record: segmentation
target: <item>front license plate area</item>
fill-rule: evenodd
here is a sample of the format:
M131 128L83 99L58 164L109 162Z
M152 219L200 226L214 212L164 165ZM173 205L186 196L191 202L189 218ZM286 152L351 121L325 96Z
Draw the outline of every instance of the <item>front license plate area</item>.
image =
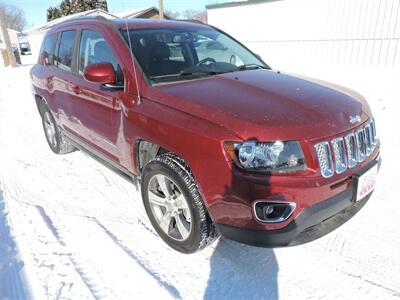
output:
M354 175L353 178L353 182L355 189L354 199L356 202L362 199L368 195L375 189L376 181L378 170L378 165L376 162L373 166L364 173L359 175Z

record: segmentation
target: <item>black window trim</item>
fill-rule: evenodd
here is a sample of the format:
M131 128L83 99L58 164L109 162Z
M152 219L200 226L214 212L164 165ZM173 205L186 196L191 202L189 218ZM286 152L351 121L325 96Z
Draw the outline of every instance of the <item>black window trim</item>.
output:
M71 66L71 70L64 70L58 67L58 63L53 65L59 70L69 74L75 74L76 72L76 65L75 61L76 51L77 38L79 34L79 30L75 29L65 29L67 30L63 30L56 33L58 34L56 45L56 47L54 53L55 56L56 54L58 59L60 42L62 37L62 34L69 31L74 31L76 32L74 42L74 44L72 48L72 55Z
M87 31L92 31L96 32L101 36L102 36L107 44L108 44L103 34L96 30L91 28L80 28L78 34L79 38L76 42L74 52L75 50L75 58L73 55L74 63L76 68L74 74L80 77L81 78L83 78L83 75L79 74L79 63L80 47L82 40L82 32L86 30ZM116 56L113 50L112 52L113 54L117 60L123 74L124 79L123 88L118 87L120 86L114 85L116 86L110 85L102 85L101 88L102 90L111 91L116 91L121 90L126 93L126 88L127 84L126 79L126 75L123 71L122 65L118 59L117 54ZM110 48L112 51L111 47Z
M41 54L42 56L43 54L45 49L44 48L46 41L46 39L50 37L50 36L54 36L55 38L55 39L51 48L49 55L52 55L53 57L53 62L50 64L46 64L44 60L43 61L43 65L46 67L57 67L54 65L55 57L55 52L57 48L58 43L59 33L57 32L55 33L51 33L45 36L44 40L43 41L43 48Z

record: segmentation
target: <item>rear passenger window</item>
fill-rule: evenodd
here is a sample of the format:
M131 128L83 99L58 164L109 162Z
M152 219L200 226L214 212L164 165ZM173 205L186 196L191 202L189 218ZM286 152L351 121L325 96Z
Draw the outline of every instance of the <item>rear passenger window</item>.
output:
M45 38L43 47L42 56L44 60L45 65L53 65L54 63L54 52L55 44L57 39L57 35L55 34L51 34L53 35L49 35Z
M57 67L63 70L67 71L71 71L72 65L72 60L74 44L75 43L76 31L66 31L62 33L60 40L58 49L58 53L56 57L56 63Z

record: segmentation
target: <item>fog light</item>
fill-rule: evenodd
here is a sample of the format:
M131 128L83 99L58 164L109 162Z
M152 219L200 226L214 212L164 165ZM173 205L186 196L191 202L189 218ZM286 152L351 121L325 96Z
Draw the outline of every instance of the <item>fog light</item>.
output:
M270 205L266 205L263 209L264 211L264 215L267 216L273 213L274 209L274 207Z
M262 222L269 223L275 223L282 222L288 219L291 215L296 207L296 204L292 202L272 202L261 200L255 202L254 207L255 215L257 219Z

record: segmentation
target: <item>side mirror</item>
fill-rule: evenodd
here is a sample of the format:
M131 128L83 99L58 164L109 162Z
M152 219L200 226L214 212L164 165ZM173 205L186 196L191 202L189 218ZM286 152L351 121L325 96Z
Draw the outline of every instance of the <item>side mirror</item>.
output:
M88 81L100 84L114 84L116 80L116 77L113 65L111 63L107 63L103 62L105 63L97 63L89 65L84 69L84 78Z

